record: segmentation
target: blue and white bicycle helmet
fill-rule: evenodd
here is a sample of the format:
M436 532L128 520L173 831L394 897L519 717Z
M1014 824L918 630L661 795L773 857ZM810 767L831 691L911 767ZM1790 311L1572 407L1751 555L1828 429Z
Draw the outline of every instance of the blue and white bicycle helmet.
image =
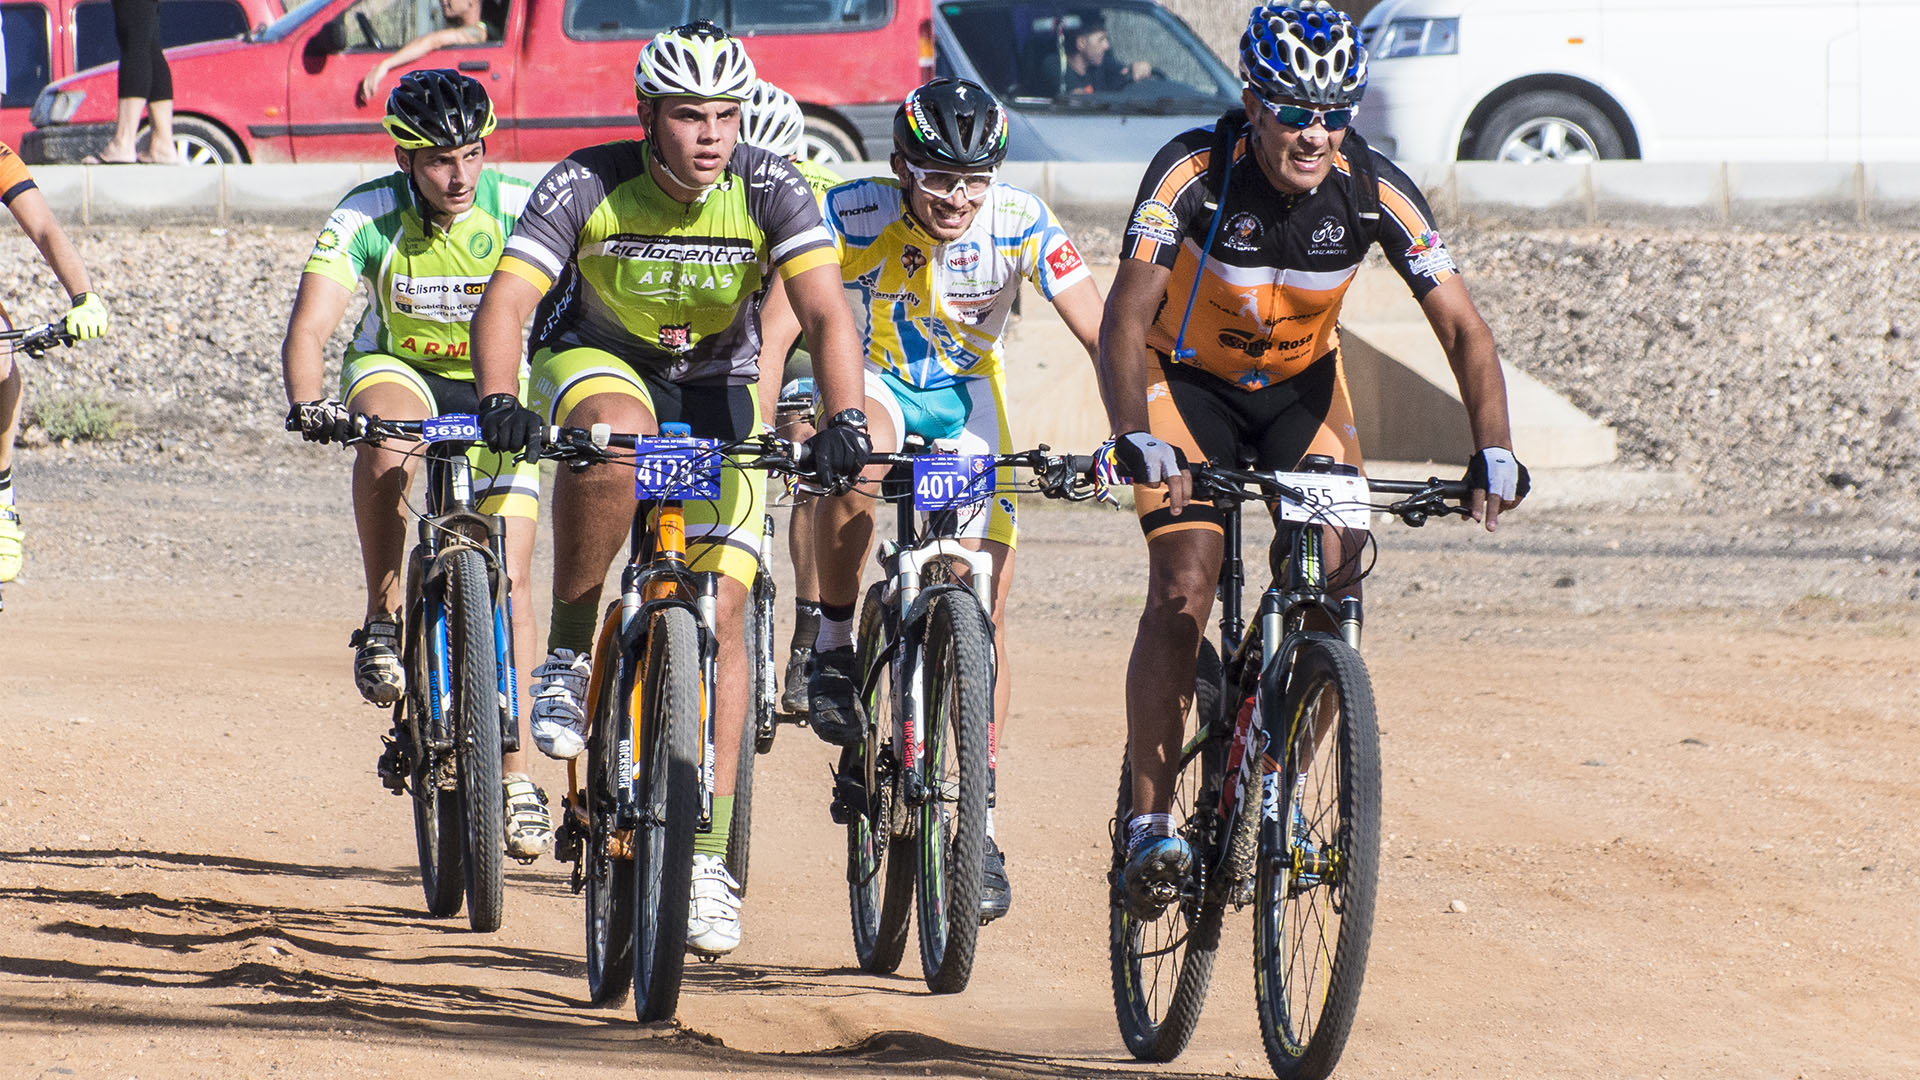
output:
M1324 0L1287 0L1283 3L1258 6L1251 12L1248 27L1241 40L1239 70L1242 80L1261 97L1298 101L1321 106L1352 106L1363 98L1367 80L1367 56L1351 20Z

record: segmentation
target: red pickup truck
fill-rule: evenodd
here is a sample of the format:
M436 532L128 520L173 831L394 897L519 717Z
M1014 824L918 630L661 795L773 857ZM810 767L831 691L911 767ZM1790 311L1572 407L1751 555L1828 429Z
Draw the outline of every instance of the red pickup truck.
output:
M488 150L497 160L554 161L582 146L637 133L631 72L642 43L662 27L710 16L744 38L761 75L797 96L807 114L810 157L854 160L885 151L896 102L933 71L932 0L490 0L482 9L490 40L428 53L412 67L454 67L486 83L501 119ZM222 162L379 161L389 157L390 141L380 126L385 93L404 71L392 71L374 100L361 105L356 89L383 56L440 24L438 0L308 0L243 40L207 43L168 50L175 85L176 133L206 160ZM115 68L107 65L49 84L32 106L33 130L19 148L29 163L74 162L105 144L115 110Z

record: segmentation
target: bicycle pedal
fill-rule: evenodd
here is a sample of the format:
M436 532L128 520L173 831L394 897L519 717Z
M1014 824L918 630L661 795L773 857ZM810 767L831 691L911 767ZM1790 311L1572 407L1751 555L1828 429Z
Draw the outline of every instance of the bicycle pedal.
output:
M524 866L529 866L533 864L538 860L539 856L526 856L514 855L508 852L508 857L513 859L517 862Z
M376 763L376 771L383 785L395 796L407 793L407 775L411 770L409 756L398 741L390 735L382 737L383 750Z

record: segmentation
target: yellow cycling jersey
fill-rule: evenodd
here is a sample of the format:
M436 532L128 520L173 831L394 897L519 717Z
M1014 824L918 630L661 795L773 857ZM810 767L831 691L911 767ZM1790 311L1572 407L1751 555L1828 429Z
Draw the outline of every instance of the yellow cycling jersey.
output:
M1032 281L1048 300L1090 276L1079 253L1039 196L1010 185L993 184L964 235L950 242L936 242L906 213L902 190L893 179L865 179L838 186L827 193L825 218L839 253L843 282L863 336L867 363L917 388L933 389L964 380L990 377L1002 369L1001 339L1022 278Z

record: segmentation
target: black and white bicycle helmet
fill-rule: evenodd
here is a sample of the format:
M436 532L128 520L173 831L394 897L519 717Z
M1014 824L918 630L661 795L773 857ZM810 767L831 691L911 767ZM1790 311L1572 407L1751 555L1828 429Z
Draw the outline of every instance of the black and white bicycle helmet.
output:
M484 87L477 80L450 69L412 71L403 76L387 100L383 125L399 147L406 149L465 146L483 140L496 126L495 113Z
M1255 7L1241 40L1239 73L1244 82L1263 98L1293 100L1321 106L1347 106L1360 102L1367 84L1367 54L1349 17L1323 0L1287 0L1283 3Z
M790 94L767 81L759 80L743 104L743 116L740 141L783 157L798 158L803 152L804 116L796 99Z
M966 170L995 169L1007 157L1008 121L1004 108L984 87L964 79L938 78L911 91L896 112L893 129L895 147L908 159L923 164Z
M701 20L662 31L642 47L635 71L635 93L641 99L680 95L706 99L746 100L758 81L754 67L742 43L709 20Z

